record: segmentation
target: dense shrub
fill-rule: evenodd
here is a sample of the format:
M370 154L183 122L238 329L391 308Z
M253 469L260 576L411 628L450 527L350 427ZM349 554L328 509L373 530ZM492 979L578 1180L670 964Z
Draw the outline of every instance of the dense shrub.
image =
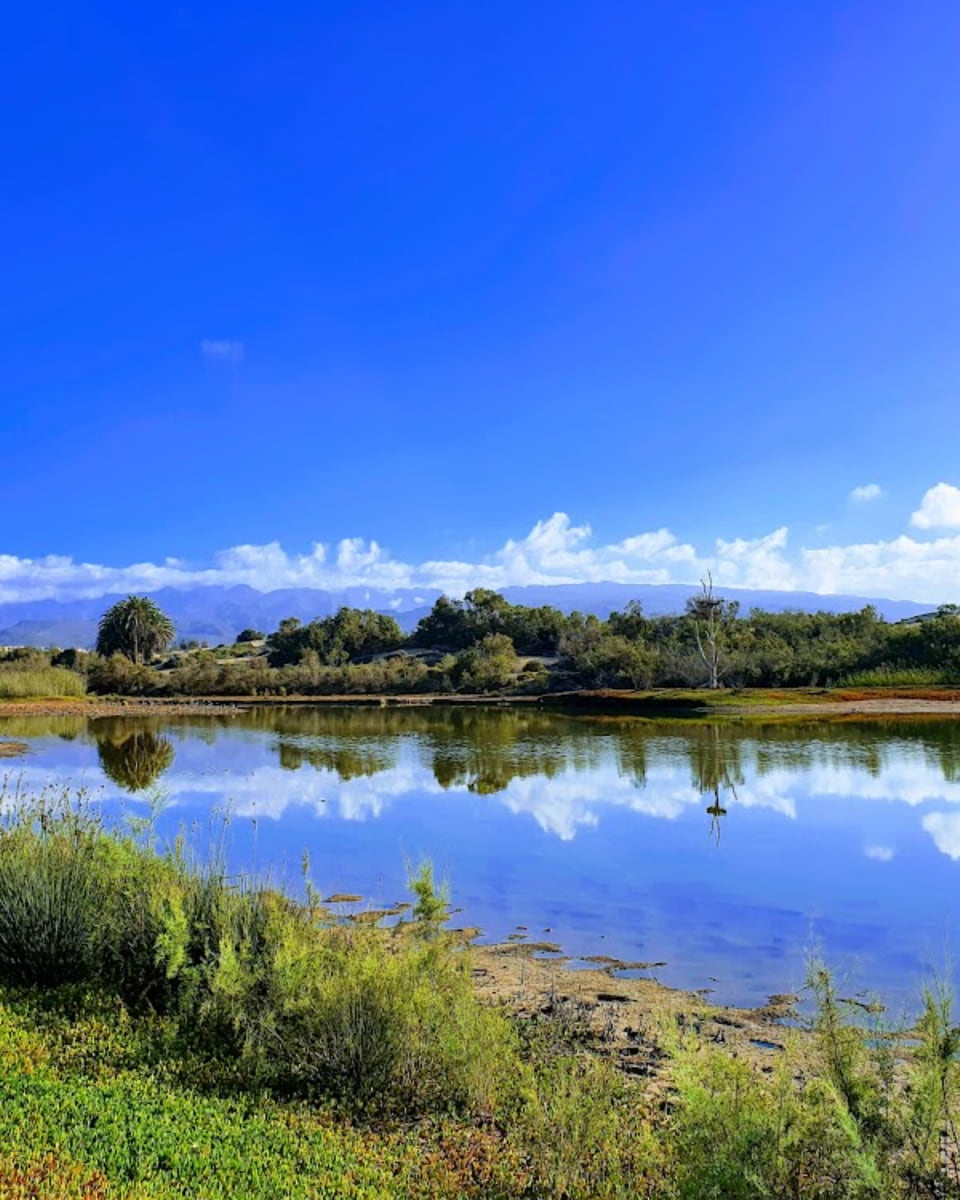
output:
M298 663L306 652L314 652L323 665L338 666L355 659L378 654L399 647L405 639L395 617L373 611L341 607L333 616L316 619L305 625L295 618L285 619L267 641L270 664L277 667Z
M453 950L439 931L429 878L421 875L418 919L392 930L349 924L317 907L300 907L276 892L231 888L219 873L193 870L177 850L162 854L118 830L106 828L93 810L62 795L45 795L35 802L15 797L7 805L0 836L0 983L19 986L95 983L137 1009L146 1004L173 1017L186 1041L237 1058L248 1079L287 1090L334 1096L354 1108L383 1111L492 1110L507 1088L516 1050L509 1023L475 999L466 958Z
M16 985L52 984L97 980L130 1002L138 1002L163 991L166 975L162 957L168 934L192 882L176 860L146 853L129 838L106 835L86 805L72 805L65 794L45 794L36 802L14 799L4 814L0 842L0 981Z
M453 680L461 691L484 693L500 691L516 681L521 665L510 638L506 634L489 633L476 643L461 651L456 657L452 671Z
M236 1030L244 1056L256 1076L275 1085L332 1094L354 1107L422 1112L452 1107L462 1111L491 1111L498 1105L515 1052L509 1027L497 1014L478 1005L465 961L442 944L421 942L404 931L388 939L383 930L338 924L319 931L310 916L269 893L244 907L235 941L221 943L218 967L212 979L214 1012Z
M160 690L160 678L151 668L141 663L135 663L125 656L118 653L106 658L95 656L89 664L87 682L91 691L100 694L147 695Z

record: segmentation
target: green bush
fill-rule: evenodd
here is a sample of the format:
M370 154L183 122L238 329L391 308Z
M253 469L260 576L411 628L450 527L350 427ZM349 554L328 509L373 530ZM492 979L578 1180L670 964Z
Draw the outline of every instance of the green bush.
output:
M534 1073L517 1118L516 1134L527 1156L537 1196L562 1197L572 1200L615 1200L660 1195L656 1189L663 1184L664 1142L657 1138L642 1099L608 1060L563 1057L541 1065Z
M0 982L20 986L96 981L132 1004L160 1001L168 991L179 948L177 940L184 913L200 882L176 857L156 855L126 836L106 832L92 810L62 794L45 794L36 801L15 800L3 817L0 838Z
M353 1108L378 1111L491 1110L507 1090L517 1047L509 1023L474 997L468 960L443 937L428 875L418 876L418 918L393 929L346 923L319 907L298 905L276 892L230 888L219 873L194 870L177 849L165 854L103 823L92 809L62 794L9 803L0 834L0 984L48 987L64 983L94 983L138 1010L146 1005L175 1019L181 1039L211 1052L236 1057L248 1078L288 1091L330 1095Z
M745 1062L719 1051L701 1051L683 1056L676 1073L676 1109L669 1132L670 1168L676 1200L765 1200L776 1197L802 1197L820 1200L892 1195L879 1189L882 1177L839 1093L824 1078L796 1084L790 1062L781 1062L768 1078Z
M422 1112L450 1108L474 1112L497 1107L517 1051L510 1027L497 1013L481 1006L474 995L467 958L454 952L438 934L432 917L422 938L420 920L389 931L360 924L343 923L295 905L274 892L251 893L236 911L232 936L222 938L210 982L211 998L202 1015L217 1029L230 1026L252 1076L278 1087L329 1095L358 1110Z
M921 1017L913 1028L899 1033L863 1023L862 1009L839 998L831 974L819 963L812 964L808 980L815 1007L807 1036L798 1035L773 1067L764 1072L721 1051L691 1044L675 1051L673 1115L664 1132L669 1160L666 1176L672 1183L666 1194L679 1200L757 1200L792 1196L800 1200L880 1200L957 1196L957 1166L960 1161L957 1120L960 1103L960 1031L954 1023L948 993L935 989L926 992Z
M92 655L88 671L88 685L91 691L98 694L142 695L154 693L162 688L161 676L144 663L136 663L120 653L116 653L107 658Z
M461 651L456 657L452 673L452 677L460 690L468 692L473 691L483 693L499 691L515 682L520 670L520 661L517 657L512 640L505 634L489 633L474 644Z

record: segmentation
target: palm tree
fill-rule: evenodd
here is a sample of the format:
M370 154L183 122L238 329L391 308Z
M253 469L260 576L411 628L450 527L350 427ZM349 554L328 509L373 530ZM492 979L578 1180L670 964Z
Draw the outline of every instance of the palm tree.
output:
M97 653L106 656L119 652L137 663L144 662L167 648L174 637L174 625L168 616L148 597L131 595L127 599L117 602L100 618L96 648Z

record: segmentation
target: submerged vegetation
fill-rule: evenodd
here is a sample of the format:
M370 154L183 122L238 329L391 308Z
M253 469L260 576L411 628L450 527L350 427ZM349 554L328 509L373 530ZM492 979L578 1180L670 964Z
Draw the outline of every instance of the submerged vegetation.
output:
M183 841L160 847L148 826L130 830L108 825L81 796L4 796L0 861L0 1196L247 1196L575 1198L914 1198L960 1196L960 1146L955 1123L960 1102L960 1038L946 994L931 990L912 1029L891 1030L839 998L829 973L817 962L810 969L811 1015L805 1031L787 1029L765 1065L734 1055L700 1033L706 1009L679 1024L666 1009L638 1033L655 1067L627 1077L603 1039L587 1039L575 1013L550 1003L534 1019L480 1000L472 983L473 951L444 925L449 903L425 867L410 881L417 905L385 922L354 922L323 905L307 876L302 900L227 877L218 862L195 863Z
M407 636L392 615L348 608L307 623L289 617L266 637L254 629L243 630L234 644L209 647L191 643L169 652L174 629L168 618L146 598L132 596L104 613L96 652L13 649L0 658L0 696L107 694L151 696L253 696L451 693L524 695L590 689L960 686L960 612L948 605L922 620L888 624L872 607L845 614L752 611L745 615L706 584L681 615L650 618L635 603L607 618L511 604L498 593L478 588L459 601L442 597Z

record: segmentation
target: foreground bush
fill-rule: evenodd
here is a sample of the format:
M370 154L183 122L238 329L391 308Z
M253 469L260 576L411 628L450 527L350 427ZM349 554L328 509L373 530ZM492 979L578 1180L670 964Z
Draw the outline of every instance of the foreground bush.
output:
M106 828L93 809L62 794L9 802L0 831L0 982L21 988L93 983L137 1011L147 1008L174 1018L180 1041L238 1061L248 1081L302 1094L331 1096L358 1110L421 1112L437 1110L490 1111L499 1104L518 1056L510 1025L501 1015L482 1006L473 993L467 959L448 944L421 896L423 918L391 929L346 923L320 906L298 906L278 893L230 887L221 873L191 868L180 846L164 853L120 831Z
M440 938L407 925L390 932L370 926L330 923L330 918L291 905L282 897L269 893L249 896L233 909L233 927L222 934L206 997L198 1008L199 1028L229 1029L253 1079L303 1093L333 1095L356 1110L489 1112L499 1108L518 1060L511 1028L501 1015L480 1005L473 991L467 961Z

